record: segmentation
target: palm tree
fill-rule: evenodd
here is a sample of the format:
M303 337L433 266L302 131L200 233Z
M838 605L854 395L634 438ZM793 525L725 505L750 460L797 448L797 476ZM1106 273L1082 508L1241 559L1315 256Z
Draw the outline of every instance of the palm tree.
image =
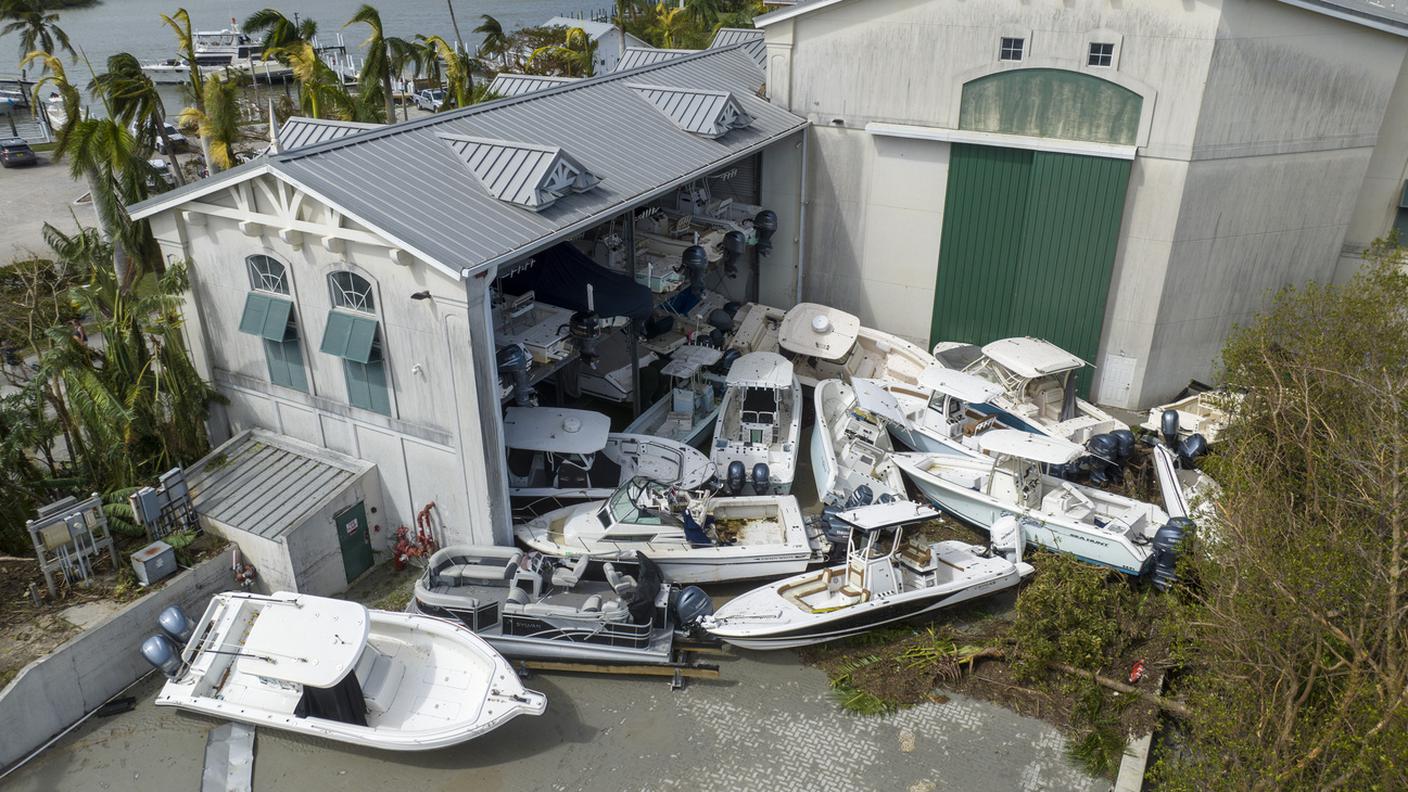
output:
M565 76L589 77L593 75L594 71L596 45L582 28L568 28L562 44L550 44L535 49L529 59L529 64L546 61L558 66Z
M160 139L162 151L178 184L184 184L185 180L171 140L166 128L166 115L163 102L153 83L143 70L135 57L128 53L119 53L108 58L106 73L95 76L88 89L96 96L103 99L110 115L124 125L134 130L138 138L138 144L145 150L157 148L156 141Z
M420 52L420 48L416 42L394 37L390 37L386 39L388 53L387 68L389 72L396 75L404 87L404 76L407 70L411 69L413 73L413 79L419 79L424 62ZM403 101L403 120L408 119L407 103ZM395 117L388 119L389 124Z
M472 31L483 35L483 40L480 47L480 53L500 56L504 71L508 68L507 56L510 45L509 39L498 20L492 16L486 14L481 16L481 23Z
M392 45L385 35L379 12L369 4L363 4L344 27L359 23L367 25L371 32L364 44L368 50L359 75L359 99L366 105L374 104L378 92L384 101L386 123L394 123L394 100L391 75Z
M299 86L300 110L313 118L329 118L352 121L365 121L374 120L363 105L357 102L348 92L340 76L319 58L312 45L307 42L298 42L266 51L266 57L274 57L289 66ZM379 110L373 115L379 115Z
M56 48L67 52L72 59L78 57L66 32L58 26L59 15L48 10L41 0L6 0L0 7L0 18L12 20L0 30L0 37L16 32L20 37L20 57L25 58L29 53L37 51L50 55L56 55Z
M162 15L162 19L176 34L178 41L178 47L182 60L187 64L189 71L189 81L192 100L198 109L203 109L204 94L202 74L194 50L194 40L192 26L188 12L183 8L179 8L173 16Z
M274 8L264 8L248 16L240 28L247 34L262 34L261 46L266 52L266 59L270 49L282 48L302 43L310 43L317 33L317 22L312 19L302 19L296 23Z
M180 114L179 121L182 126L195 126L199 135L210 174L235 166L235 158L232 145L240 139L237 102L239 87L235 81L212 78L204 82L203 109L196 107L185 108Z
M663 48L674 48L680 42L689 23L685 8L679 6L667 7L662 0L655 6L655 18Z
M444 65L447 84L447 95L452 101L446 103L445 110L457 107L466 107L474 103L475 93L471 62L467 52L459 47L453 47L440 36L433 35L422 38L426 45L433 48L438 58Z

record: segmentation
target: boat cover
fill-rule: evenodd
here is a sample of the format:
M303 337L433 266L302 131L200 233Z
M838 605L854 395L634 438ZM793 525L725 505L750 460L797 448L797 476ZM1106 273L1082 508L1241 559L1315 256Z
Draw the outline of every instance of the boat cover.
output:
M637 577L637 586L628 607L632 622L638 624L650 624L653 620L656 599L663 584L663 576L658 565L638 550L635 557L639 565Z
M991 359L1021 377L1029 379L1079 368L1086 364L1082 359L1045 340L1029 337L1014 337L991 342L982 347L983 353Z
M867 531L933 519L939 517L939 512L930 506L907 500L901 500L863 506L835 514L836 518L860 530Z
M978 376L955 370L939 365L930 365L920 373L917 380L921 387L970 403L986 403L1001 395L1005 391L1001 387Z
M603 268L570 243L563 242L534 255L534 265L499 281L506 294L522 294L533 290L538 301L577 311L587 311L587 285L593 286L594 311L602 317L624 316L639 320L647 319L652 313L652 294L648 287L636 283L632 277Z
M1016 457L1046 464L1065 464L1076 460L1086 453L1083 446L1066 440L1010 429L987 431L978 437L980 448L985 452L996 455Z
M602 450L607 443L610 426L610 417L593 411L559 408L537 407L508 407L504 420L505 444L508 449L574 454L587 454Z
M234 664L238 672L319 688L330 688L349 675L366 646L369 627L368 608L356 602L282 592L259 600L275 600L262 606L242 644L236 644L240 653Z

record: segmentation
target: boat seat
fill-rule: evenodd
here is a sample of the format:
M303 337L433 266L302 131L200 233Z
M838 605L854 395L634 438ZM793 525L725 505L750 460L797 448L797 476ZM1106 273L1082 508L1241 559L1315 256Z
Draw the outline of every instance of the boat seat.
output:
M518 562L521 557L521 552L511 557L506 563L500 564L495 559L486 564L463 564L447 567L439 573L439 577L447 582L459 585L471 585L478 582L496 582L510 579L518 569Z
M960 470L942 470L940 471L933 471L936 476L947 481L965 488L980 491L984 475L975 472Z
M531 597L527 591L514 585L509 590L506 597L506 602L517 605L526 605L531 601Z
M579 609L582 613L597 613L601 612L603 603L601 595L597 594L592 594L587 599Z
M553 586L566 589L573 588L578 582L588 566L590 560L588 556L584 555L579 557L569 565L558 566L552 573L551 582Z
M629 575L625 575L618 572L612 563L608 562L604 564L603 569L607 582L618 595L628 599L635 591L637 584L635 579Z
M367 709L378 714L385 714L389 709L405 673L405 666L368 643L354 669Z

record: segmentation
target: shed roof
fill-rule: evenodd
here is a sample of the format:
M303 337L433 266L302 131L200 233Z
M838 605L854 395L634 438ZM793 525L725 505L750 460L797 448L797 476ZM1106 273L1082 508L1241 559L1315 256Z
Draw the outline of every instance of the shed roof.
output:
M764 80L752 59L737 47L689 54L650 67L591 78L532 93L387 126L260 159L131 206L133 218L147 217L261 174L273 176L330 205L415 256L456 271L476 271L531 255L655 196L708 173L805 128L807 121L756 96ZM490 196L442 138L445 133L562 148L605 182L590 192L571 196L536 214ZM730 92L754 122L717 140L686 133L641 99L626 83L643 81L675 87Z
M699 52L694 50L635 47L627 47L620 59L614 71L621 72L646 66L655 65Z
M383 126L382 124L329 120L295 116L287 119L277 133L278 147L280 151L288 152L294 149L348 136L358 132Z
M766 59L765 33L761 30L752 28L719 28L709 48L719 48L741 44L744 51L750 55L760 67L765 67Z
M318 509L324 501L372 466L368 463L262 430L248 430L231 439L185 471L194 508L200 514L232 528L268 539L280 538Z
M514 97L558 86L565 83L576 82L581 78L522 74L504 72L497 75L488 89L499 97Z

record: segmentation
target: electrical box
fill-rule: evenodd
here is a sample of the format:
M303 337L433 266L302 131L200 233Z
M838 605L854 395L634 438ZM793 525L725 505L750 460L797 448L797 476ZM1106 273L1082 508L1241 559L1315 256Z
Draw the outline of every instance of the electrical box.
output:
M131 555L131 564L138 580L144 586L149 586L173 574L177 569L173 548L163 541L156 541Z

